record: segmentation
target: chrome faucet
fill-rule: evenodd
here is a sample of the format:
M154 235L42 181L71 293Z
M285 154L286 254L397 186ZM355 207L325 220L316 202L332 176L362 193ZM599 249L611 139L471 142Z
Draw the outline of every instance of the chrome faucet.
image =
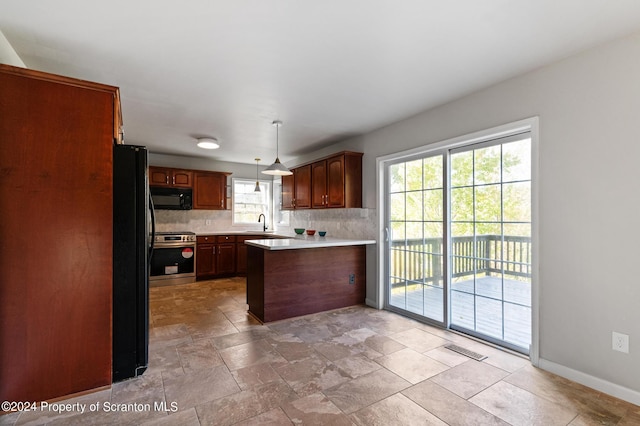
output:
M267 228L266 218L264 214L260 214L259 217L258 221L259 223L261 222L261 218L265 219L264 220L263 228L263 232L266 232Z

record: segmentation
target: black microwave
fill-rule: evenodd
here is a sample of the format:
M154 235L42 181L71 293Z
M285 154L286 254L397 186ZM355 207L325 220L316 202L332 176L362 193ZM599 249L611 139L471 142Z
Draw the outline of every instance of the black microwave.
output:
M192 188L177 188L155 187L150 187L150 191L154 207L154 209L175 210L192 210Z

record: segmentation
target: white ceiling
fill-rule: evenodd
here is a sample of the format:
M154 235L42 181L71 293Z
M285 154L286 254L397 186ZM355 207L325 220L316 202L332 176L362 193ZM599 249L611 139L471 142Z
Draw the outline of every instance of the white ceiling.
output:
M0 29L29 68L120 86L127 143L147 145L152 152L205 157L250 164L257 155L267 164L275 158L275 130L270 123L277 118L285 123L280 130L280 156L283 162L342 139L370 131L593 46L640 30L640 1L634 0L279 0L114 0L98 2L82 0L0 0ZM207 152L196 147L196 136L218 137L221 149Z

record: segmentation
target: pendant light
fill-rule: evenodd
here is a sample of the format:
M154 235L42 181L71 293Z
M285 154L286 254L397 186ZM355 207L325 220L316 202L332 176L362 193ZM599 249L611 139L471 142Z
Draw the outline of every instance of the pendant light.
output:
M261 192L261 188L260 190L258 175L259 177L258 170L258 164L260 160L260 158L255 158L256 164L256 183L255 187L254 192Z
M282 124L282 122L278 120L274 120L272 124L276 127L277 135L277 153L275 162L269 167L262 171L263 174L272 175L284 176L285 175L292 175L293 173L279 161L279 128Z

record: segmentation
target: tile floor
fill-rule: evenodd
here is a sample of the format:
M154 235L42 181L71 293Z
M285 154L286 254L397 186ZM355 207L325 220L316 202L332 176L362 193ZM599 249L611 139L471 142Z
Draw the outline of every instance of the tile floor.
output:
M289 425L294 424L349 425L636 425L640 424L640 408L532 367L527 360L465 338L459 335L425 325L392 313L359 306L261 325L246 314L244 278L233 278L151 289L150 367L142 377L115 384L110 389L61 402L72 404L67 412L39 411L9 414L0 417L0 424L34 424L68 425L79 424L210 425ZM488 356L484 361L478 362L444 348L449 341ZM84 414L77 412L81 404L86 404Z

